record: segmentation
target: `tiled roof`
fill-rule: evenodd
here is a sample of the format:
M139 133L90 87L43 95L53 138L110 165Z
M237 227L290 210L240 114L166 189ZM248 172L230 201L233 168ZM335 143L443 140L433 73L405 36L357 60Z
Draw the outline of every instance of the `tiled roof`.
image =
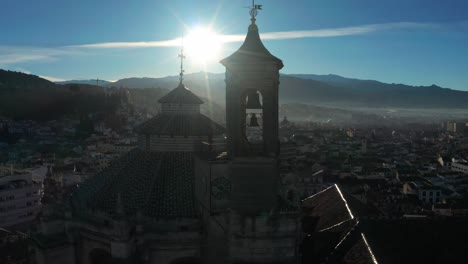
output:
M320 263L360 263L364 264L371 263L376 264L375 259L371 250L359 228L359 220L355 218L351 210L343 193L337 185L334 185L304 200L303 203L304 215L309 218L305 221L317 221L315 232L311 232L305 239L304 257L309 261Z
M243 63L269 61L274 62L278 64L280 70L283 66L282 60L278 58L273 55L266 49L261 40L259 34L258 27L253 22L249 27L247 35L244 42L240 48L235 52L229 56L220 61L224 65L232 63Z
M170 217L195 217L197 213L195 208L194 189L194 158L192 153L151 153L136 149L111 163L109 167L100 173L81 184L77 191L73 194L72 199L75 208L97 210L113 214L116 209L116 198L120 193L125 215L136 215L138 210L146 216L159 218Z
M189 90L182 84L184 83L180 83L179 86L174 89L164 96L158 100L158 102L163 103L184 104L202 104L204 103L199 97Z
M330 228L322 230L313 234L314 239L317 241L314 245L314 250L316 253L318 259L324 259L330 255L330 252L333 252L337 246L341 242L345 240L350 232L356 225L355 219L351 219L334 226L331 226Z
M432 218L428 217L420 218L390 218L367 217L347 220L351 214L357 215L361 214L355 211L352 202L348 204L350 197L340 191L339 187L335 185L303 201L304 215L313 217L311 222L318 220L318 227L309 235L305 239L303 254L310 263L335 263L343 264L360 263L364 264L411 263L465 263L468 249L468 243L462 239L454 239L454 233L458 237L468 237L468 226L465 218ZM373 215L366 209L361 212L364 216ZM350 215L347 208L351 208L352 211ZM324 230L320 228L330 226Z
M136 130L139 134L158 135L165 135L198 136L219 135L224 133L224 128L207 117L201 114L179 114L163 113L156 116L139 126Z
M376 264L377 262L369 246L362 233L359 233L360 236L358 237L347 251L343 257L342 262L344 264Z
M336 184L304 200L302 205L305 209L309 208L313 210L308 210L307 216L315 217L319 217L318 222L316 228L317 231L323 230L346 221L354 218L348 206L346 201L343 196L339 188Z

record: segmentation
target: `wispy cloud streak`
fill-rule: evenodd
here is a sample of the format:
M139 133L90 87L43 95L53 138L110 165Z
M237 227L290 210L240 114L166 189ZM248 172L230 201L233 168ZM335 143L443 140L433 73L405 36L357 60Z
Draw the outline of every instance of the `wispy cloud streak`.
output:
M51 60L52 58L48 56L43 55L23 54L3 54L5 55L0 55L0 65L3 64L15 64L24 62L37 61L42 61Z
M369 34L374 32L385 31L407 29L405 30L426 29L433 29L439 26L435 24L421 23L402 22L400 23L372 24L360 26L325 29L295 31L273 32L262 33L261 38L265 40L279 40L305 38L311 38L334 37ZM68 47L83 48L137 48L160 47L175 47L180 46L182 42L180 38L175 39L158 41L140 42L116 42L100 43L70 46ZM245 39L245 35L220 35L216 36L218 41L224 43L241 42Z
M66 55L79 52L80 51L64 47L43 48L41 47L15 46L0 46L0 65L18 64L28 62L40 61L44 62L57 60L60 55Z
M177 38L177 39L158 41L138 42L111 42L99 43L79 45L73 45L67 47L74 48L137 48L160 47L173 47L180 46L182 42L181 38Z
M410 30L433 29L440 27L438 24L420 23L402 22L400 23L374 24L360 26L326 29L295 31L277 32L273 32L261 34L261 37L266 40L279 40L286 39L309 38L336 37L358 35L368 34L376 32L396 30Z
M3 65L17 64L37 61L44 62L57 60L59 57L84 52L91 49L116 49L139 48L174 47L180 46L182 42L180 38L165 40L141 42L114 42L96 43L55 47L50 48L34 47L0 46L0 66ZM368 34L385 31L406 30L430 30L445 27L440 24L424 23L401 22L395 23L373 24L349 27L309 30L261 33L262 40L284 40L289 39L312 38L337 37L347 36ZM236 35L220 35L216 36L216 41L223 43L241 42L245 39L245 35L240 34Z

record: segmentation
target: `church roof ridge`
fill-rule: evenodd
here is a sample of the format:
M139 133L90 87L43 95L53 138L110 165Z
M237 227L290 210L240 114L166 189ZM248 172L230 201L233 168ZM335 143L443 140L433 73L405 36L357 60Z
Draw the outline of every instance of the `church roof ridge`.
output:
M158 102L163 104L164 103L185 104L203 104L204 102L200 98L187 88L185 86L181 81L178 86L167 94L159 99Z

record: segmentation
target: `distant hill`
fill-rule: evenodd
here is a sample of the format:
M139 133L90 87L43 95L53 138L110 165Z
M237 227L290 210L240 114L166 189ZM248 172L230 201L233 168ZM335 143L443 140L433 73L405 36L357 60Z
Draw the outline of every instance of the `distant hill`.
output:
M138 85L133 85L133 80L129 84L133 89L122 91L119 86L108 88L112 94L111 98L106 97L104 92L105 88L94 84L80 84L72 82L61 84L54 83L34 75L17 72L0 70L0 117L3 116L18 119L49 120L72 115L76 117L85 114L107 111L112 111L120 101L120 97L129 92L129 96L135 107L147 109L151 114L159 111L158 99L177 86L179 77L172 76L159 79L147 78L140 79L151 79L151 87L162 87L166 88L139 88ZM220 122L224 120L224 107L215 103L214 99L208 96L217 92L209 93L208 84L201 80L209 80L209 74L206 78L204 74L199 76L195 75L188 77L186 82L187 86L193 83L195 88L189 87L198 94L205 103L201 107L202 112L208 116ZM224 91L224 86L215 85ZM126 81L120 80L120 84ZM131 78L136 80L140 78Z
M99 82L98 84L96 79L91 79L87 80L72 80L56 82L54 83L63 85L66 84L80 84L95 85L99 84L99 86L107 86L112 84L112 82L104 80L99 80Z
M9 71L0 69L0 92L13 91L19 91L42 89L49 90L55 88L55 84L45 79L39 77L35 75L27 74L21 72Z
M34 75L26 74L18 72L0 70L0 116L8 117L18 119L47 120L54 119L66 116L78 116L96 112L111 111L116 108L116 106L120 100L115 96L106 100L102 87L83 84L73 84L59 85Z
M287 74L287 76L295 77L303 79L309 79L323 82L332 84L349 83L355 81L364 81L359 79L348 78L333 74L322 75L310 74Z
M342 77L337 75L290 74L292 75L280 75L280 103L305 103L336 107L357 107L380 108L386 107L397 108L453 108L468 109L468 92L449 89L436 86L412 86L401 84L389 84L371 80L362 80ZM225 102L225 89L224 74L217 74L200 72L184 75L184 84L201 97L210 98L223 106ZM179 76L170 76L161 78L130 78L119 80L111 86L133 88L154 88L173 89L177 84Z
M58 111L55 104L57 98L63 96L63 89L58 89L57 85L52 82L41 78L37 76L18 72L0 70L0 116L3 116L19 118L41 118L42 113Z
M300 82L296 78L305 80L299 87L294 86L297 90L295 93L307 95L306 97L309 102L327 102L331 104L343 104L353 106L380 107L421 108L459 108L464 109L468 108L468 92L439 87L435 85L427 86L413 86L402 84L390 84L372 80L364 80L347 78L336 75L293 74L289 75L282 75L283 83L286 82L285 86L291 82L295 83ZM335 88L328 88L318 83L311 82L319 82ZM309 87L310 89L304 88Z
M184 85L199 96L214 101L218 104L223 105L225 104L225 89L224 74L217 74L211 73L199 72L184 75ZM121 79L109 85L114 87L134 89L135 88L158 88L171 90L177 86L179 82L179 76L166 76L168 77L156 78L129 78Z
M401 84L388 84L373 80L362 80L342 77L337 75L292 74L287 75L283 74L280 77L280 104L290 103L309 104L325 107L346 109L351 108L383 108L432 109L468 109L468 92L442 88L436 85L428 86L412 86ZM104 87L94 85L94 80L87 80L92 84L78 84L68 81L64 85L59 85L33 75L15 72L0 70L0 115L11 115L21 117L59 113L63 107L68 110L62 113L74 112L84 107L75 105L65 106L78 95L91 95L98 96L103 93ZM106 83L106 87L127 88L135 98L136 104L142 107L150 107L156 112L158 108L157 99L178 85L179 76L169 76L161 78L128 78ZM218 115L225 103L225 74L199 72L184 75L184 84L196 94L208 102L213 102L204 105L206 111ZM94 105L85 109L96 109ZM150 91L159 88L154 94ZM85 106L87 101L80 101Z

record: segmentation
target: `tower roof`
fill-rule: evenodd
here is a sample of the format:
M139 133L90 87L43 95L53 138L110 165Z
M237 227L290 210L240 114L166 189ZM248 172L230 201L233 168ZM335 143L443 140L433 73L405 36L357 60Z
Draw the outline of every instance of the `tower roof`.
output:
M161 103L178 104L202 104L204 103L201 99L188 89L187 89L183 83L183 72L184 74L183 62L185 58L183 51L183 46L179 55L180 61L180 71L179 86L174 89L170 92L157 101Z
M170 92L158 100L159 103L183 104L203 104L204 102L196 95L188 89L186 88L182 82L180 82L178 86Z
M140 125L136 130L139 134L152 135L189 135L198 136L219 135L224 133L224 128L218 124L202 114L182 115L164 113L156 116Z
M250 19L252 22L248 29L248 32L244 41L241 47L235 52L229 56L221 60L220 63L226 66L228 64L234 63L235 64L243 63L262 62L270 62L278 64L279 70L284 66L282 60L271 54L265 47L260 39L258 27L255 23L255 18Z

